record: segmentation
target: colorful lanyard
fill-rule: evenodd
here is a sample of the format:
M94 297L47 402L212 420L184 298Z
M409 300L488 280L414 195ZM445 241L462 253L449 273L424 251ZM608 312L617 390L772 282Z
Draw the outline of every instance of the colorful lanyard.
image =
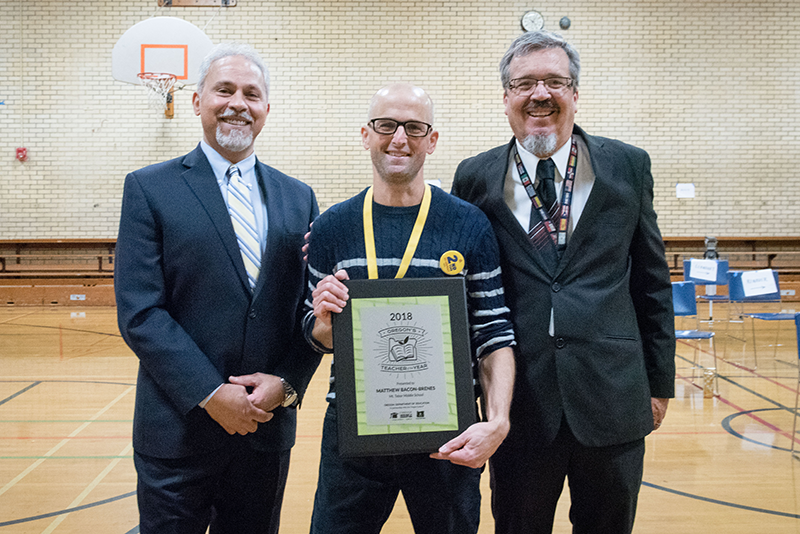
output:
M561 209L558 230L549 215L548 208L544 206L533 185L514 143L514 158L521 181L534 206L537 210L554 243L560 248L564 248L566 244L568 223L571 209L571 205L577 159L577 145L574 137L571 146L565 182L562 187Z
M429 211L431 200L431 190L430 185L426 184L420 209L399 268L395 278L403 278L408 269L419 242ZM378 279L377 259L374 234L372 212L373 194L371 186L365 196L363 208L363 222L368 274L369 279Z

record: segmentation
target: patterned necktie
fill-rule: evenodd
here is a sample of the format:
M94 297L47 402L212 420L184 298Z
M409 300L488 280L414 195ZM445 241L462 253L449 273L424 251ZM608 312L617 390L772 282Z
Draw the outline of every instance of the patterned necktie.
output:
M558 228L560 207L556 195L554 179L555 165L552 159L540 160L537 165L536 176L537 180L536 191L553 224ZM532 205L528 235L534 247L549 257L553 252L552 261L557 264L560 254L537 208Z
M555 218L555 214L558 213L558 204L556 194L554 181L555 165L551 158L544 160L540 160L537 166L536 173L537 184L535 188L537 194L541 200L556 227L558 222ZM543 226L536 208L532 205L529 226L529 234L533 231L535 226Z
M244 182L238 168L235 164L230 166L226 174L228 181L228 202L229 210L251 289L255 288L261 265L261 253L256 224L254 209L250 199L250 187Z

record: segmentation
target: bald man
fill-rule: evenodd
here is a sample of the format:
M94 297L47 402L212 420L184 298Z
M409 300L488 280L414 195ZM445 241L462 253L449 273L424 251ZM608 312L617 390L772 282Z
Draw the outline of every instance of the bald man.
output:
M473 367L482 387L485 417L433 453L343 458L338 449L336 391L333 366L323 433L320 470L311 527L312 534L379 534L401 490L417 534L476 533L479 521L481 469L509 432L508 416L514 379L513 332L503 294L498 247L488 219L475 207L425 183L423 170L426 156L434 152L439 135L433 128L433 103L424 89L401 83L384 86L371 98L367 124L361 128L362 144L371 154L373 173L372 187L328 210L315 221L310 238L309 261L310 285L304 328L308 341L320 352L332 352L331 316L347 306L348 294L342 279L367 279L370 262L377 268L378 278L395 278L403 257L419 214L425 225L404 276L410 278L442 277L439 260L447 251L458 251L466 261L463 271L457 275L466 278ZM371 207L375 257L368 257L364 234L364 203ZM421 205L431 203L426 215Z

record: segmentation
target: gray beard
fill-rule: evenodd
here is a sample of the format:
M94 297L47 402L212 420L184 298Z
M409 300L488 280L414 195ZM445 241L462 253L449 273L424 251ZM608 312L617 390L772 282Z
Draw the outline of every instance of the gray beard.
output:
M556 152L557 137L555 133L547 135L531 135L525 138L521 143L524 148L533 154L540 158L549 157Z
M237 130L233 130L227 135L223 134L221 129L219 126L216 132L217 143L222 147L233 152L240 152L248 148L252 144L253 140L252 133L244 133Z

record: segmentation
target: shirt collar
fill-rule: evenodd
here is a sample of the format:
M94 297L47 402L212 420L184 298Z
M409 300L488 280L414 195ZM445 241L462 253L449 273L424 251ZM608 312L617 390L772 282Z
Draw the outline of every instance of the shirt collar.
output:
M555 181L559 182L566 174L571 148L572 137L570 137L551 157L560 175L555 177ZM536 167L541 159L536 156L525 149L518 140L515 139L517 150L529 174L535 177Z
M213 148L202 139L200 145L210 164L214 173L218 183L223 183L226 179L226 173L232 162L227 160L222 156ZM256 160L255 152L249 156L236 164L240 171L243 177L247 176L250 171L254 168Z

